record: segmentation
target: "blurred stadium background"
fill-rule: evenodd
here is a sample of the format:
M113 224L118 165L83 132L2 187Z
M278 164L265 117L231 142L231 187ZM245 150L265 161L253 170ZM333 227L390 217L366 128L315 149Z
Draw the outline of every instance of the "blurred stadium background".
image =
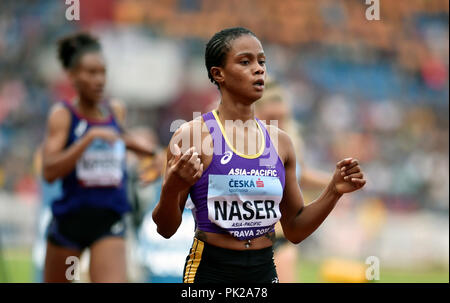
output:
M305 161L308 165L331 172L337 159L352 155L361 161L368 183L363 191L345 197L316 233L299 245L300 261L298 265L299 282L355 281L360 279L347 272L353 265L364 270L366 257L375 256L380 260L380 282L449 282L449 35L449 2L445 0L380 0L380 21L367 21L364 14L368 7L363 0L282 0L233 0L221 1L199 0L80 0L80 21L67 21L65 1L1 0L0 5L0 282L37 282L32 252L39 228L37 220L41 203L39 184L33 164L33 155L43 138L48 109L55 102L74 94L56 59L56 41L63 35L87 29L101 38L108 66L108 94L123 99L128 109L128 126L145 126L154 130L163 146L171 136L169 125L176 119L190 120L194 112L205 112L218 98L217 90L208 80L203 61L205 43L217 30L232 26L247 26L261 39L266 53L269 74L280 81L286 91L305 142ZM304 191L305 201L312 201L319 192Z

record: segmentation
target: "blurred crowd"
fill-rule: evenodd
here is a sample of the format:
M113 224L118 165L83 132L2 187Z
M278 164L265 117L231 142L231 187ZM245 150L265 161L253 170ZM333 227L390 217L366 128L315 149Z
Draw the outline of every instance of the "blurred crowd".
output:
M23 1L3 0L0 4L0 190L22 195L36 195L38 188L33 172L32 155L43 138L47 113L53 103L63 98L69 98L74 94L56 61L55 44L60 37L77 30L91 30L98 34L119 39L130 34L122 28L132 29L133 37L150 41L155 49L166 41L171 41L180 66L172 70L164 81L171 82L170 93L163 96L143 96L141 102L133 102L133 97L121 94L131 116L128 124L146 126L155 129L164 146L172 134L169 130L171 122L177 119L191 120L193 111L204 112L218 100L217 90L209 82L203 65L204 45L207 39L220 28L238 25L250 28L261 38L266 53L269 72L285 89L305 141L305 162L312 166L329 170L338 158L351 155L359 159L368 175L367 192L380 198L387 207L405 210L424 208L448 211L449 192L448 121L448 24L449 4L446 0L418 1L381 1L379 21L366 21L365 10L369 7L362 1L293 1L222 1L188 0L152 1L118 0L80 1L81 21L65 20L66 5L61 1ZM152 71L147 78L137 78L136 85L147 86L158 79L158 71ZM129 52L142 51L137 44L129 44ZM114 46L110 38L109 49Z

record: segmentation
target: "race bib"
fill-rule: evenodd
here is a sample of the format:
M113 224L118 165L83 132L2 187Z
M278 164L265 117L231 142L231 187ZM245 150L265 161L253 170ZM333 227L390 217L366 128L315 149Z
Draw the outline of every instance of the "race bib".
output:
M283 192L282 185L277 177L259 176L223 175L211 175L209 177L207 206L208 204L208 217L210 221L223 228L229 231L231 235L241 240L245 240L255 238L265 234L271 230L276 222L280 221L281 215L279 207Z
M104 187L119 186L122 182L125 164L125 146L123 141L117 140L112 144L96 138L85 151L82 156L78 161L76 167L76 174L79 181L84 187Z

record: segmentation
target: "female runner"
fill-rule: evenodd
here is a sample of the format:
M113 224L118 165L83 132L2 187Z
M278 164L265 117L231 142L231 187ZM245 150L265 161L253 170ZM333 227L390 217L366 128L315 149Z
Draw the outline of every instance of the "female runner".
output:
M90 281L95 282L126 282L125 250L123 214L130 210L126 195L125 150L127 148L144 155L152 155L153 151L136 140L124 130L125 112L119 102L103 99L103 93L105 82L106 68L100 44L94 37L84 33L80 33L63 38L59 44L59 58L77 93L76 98L70 103L65 101L54 104L49 115L43 151L43 176L48 183L58 179L62 179L62 197L52 202L52 218L47 231L47 245L44 275L44 282L70 282L77 278L79 270L75 257L79 258L84 249L90 248Z
M266 71L265 56L261 43L252 32L244 28L229 28L216 33L207 44L205 58L209 78L220 89L221 101L217 109L187 123L176 131L169 144L166 169L160 200L153 213L153 218L161 235L168 239L174 234L181 223L182 211L189 194L195 206L193 211L196 222L196 232L192 247L186 261L184 272L184 283L217 282L279 282L273 260L274 225L280 220L286 238L293 243L299 243L316 230L332 210L342 195L362 188L366 184L357 159L347 158L338 162L333 176L326 188L314 202L305 207L296 176L296 157L292 141L285 132L275 127L262 124L254 115L254 103L263 96Z

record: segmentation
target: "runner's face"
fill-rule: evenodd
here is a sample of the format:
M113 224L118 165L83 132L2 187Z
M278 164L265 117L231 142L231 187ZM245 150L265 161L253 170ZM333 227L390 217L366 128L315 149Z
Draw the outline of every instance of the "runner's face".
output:
M266 72L265 57L263 49L259 40L253 36L249 35L244 35L232 41L231 42L231 48L227 54L224 67L222 68L223 74L223 81L221 84L221 89L228 90L231 94L241 96L247 99L252 103L262 97L264 89L264 83Z
M75 66L71 73L74 84L79 94L85 99L95 103L101 101L103 94L106 78L106 68L103 56L98 52L90 52L92 53L87 53L82 56L77 66Z

